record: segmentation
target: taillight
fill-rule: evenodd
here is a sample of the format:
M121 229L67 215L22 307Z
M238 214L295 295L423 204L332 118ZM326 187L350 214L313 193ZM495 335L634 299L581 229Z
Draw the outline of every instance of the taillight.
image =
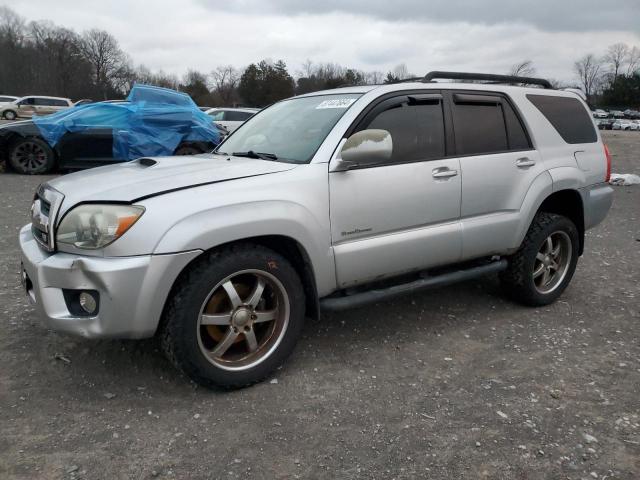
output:
M611 173L611 164L612 158L609 150L606 144L604 144L604 149L606 160L606 173L605 182L609 182Z

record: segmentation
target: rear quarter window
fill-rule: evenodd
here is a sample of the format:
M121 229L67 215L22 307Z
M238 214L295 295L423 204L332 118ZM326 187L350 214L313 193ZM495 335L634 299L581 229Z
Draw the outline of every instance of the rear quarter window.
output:
M573 144L592 143L597 142L597 136L591 116L580 101L574 98L533 94L527 94L527 98L546 118L560 135L566 143Z

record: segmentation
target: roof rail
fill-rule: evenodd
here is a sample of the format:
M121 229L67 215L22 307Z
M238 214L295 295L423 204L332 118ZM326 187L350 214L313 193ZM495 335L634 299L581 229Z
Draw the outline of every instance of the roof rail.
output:
M456 72L439 71L431 71L425 75L422 79L423 82L430 82L436 79L467 80L474 80L485 81L495 83L512 83L534 85L539 85L546 89L551 89L553 88L551 84L548 80L540 78L505 75L478 73Z

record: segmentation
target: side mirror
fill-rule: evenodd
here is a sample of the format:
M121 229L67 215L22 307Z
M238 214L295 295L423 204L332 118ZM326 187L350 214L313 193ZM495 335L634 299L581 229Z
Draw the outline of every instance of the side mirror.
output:
M393 148L393 144L391 135L388 131L380 129L367 129L354 134L347 139L342 148L336 166L332 171L341 171L348 170L355 167L370 166L387 162L391 159Z

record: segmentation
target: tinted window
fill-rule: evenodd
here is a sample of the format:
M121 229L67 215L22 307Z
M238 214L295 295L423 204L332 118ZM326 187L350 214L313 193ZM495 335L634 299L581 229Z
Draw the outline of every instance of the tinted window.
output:
M49 106L53 105L52 100L43 98L35 98L34 100L34 104L38 106Z
M28 98L21 100L19 103L19 105L34 105L35 103L35 99L33 98Z
M244 121L251 117L253 115L252 113L237 111L226 111L225 116L225 120L230 121Z
M508 151L507 133L501 104L498 100L494 103L478 103L470 101L456 101L453 110L456 144L458 155L469 155ZM466 98L472 95L465 95Z
M520 120L508 102L503 101L502 104L507 130L508 144L510 150L523 150L530 149L531 147L528 137Z
M11 97L4 97L0 96L0 102L11 102L15 100L15 98Z
M432 101L416 104L410 104L406 101L391 106L374 117L364 128L371 129L383 129L389 131L392 137L393 145L393 152L391 162L397 163L440 158L445 157L445 138L442 105L440 101Z
M526 96L547 119L560 135L564 141L570 144L589 143L597 142L597 135L591 117L581 102L577 98L531 94Z

